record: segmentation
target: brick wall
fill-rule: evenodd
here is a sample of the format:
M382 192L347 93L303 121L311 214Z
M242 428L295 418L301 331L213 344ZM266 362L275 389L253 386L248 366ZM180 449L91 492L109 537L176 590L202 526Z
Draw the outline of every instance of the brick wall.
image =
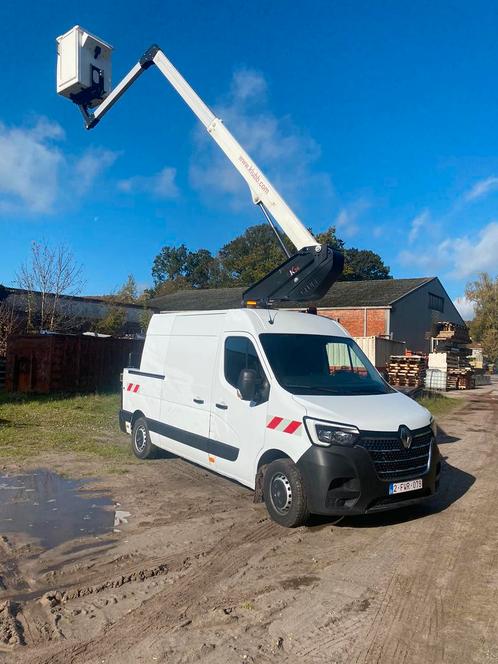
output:
M350 309L319 309L319 314L336 320L345 327L351 336L380 336L390 334L387 328L388 314L388 308L362 309L364 308L352 308ZM366 312L366 332L365 329L365 310Z

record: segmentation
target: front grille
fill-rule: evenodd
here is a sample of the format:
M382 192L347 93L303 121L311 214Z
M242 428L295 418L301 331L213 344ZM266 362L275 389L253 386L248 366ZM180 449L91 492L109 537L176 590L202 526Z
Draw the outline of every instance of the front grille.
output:
M409 449L404 448L397 433L381 433L373 432L363 433L356 444L368 451L375 467L378 477L383 480L402 480L418 476L426 472L429 463L430 447L433 434L429 427L413 431L413 442Z

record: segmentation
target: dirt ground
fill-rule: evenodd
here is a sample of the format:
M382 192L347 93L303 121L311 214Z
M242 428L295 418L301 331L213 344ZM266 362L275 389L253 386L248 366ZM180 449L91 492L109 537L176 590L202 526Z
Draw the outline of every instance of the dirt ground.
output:
M498 662L498 384L456 396L466 404L442 421L441 451L446 460L439 495L423 506L375 516L348 518L338 522L316 517L310 526L288 531L270 521L262 504L253 504L251 491L176 458L165 458L135 466L131 474L106 477L91 484L96 489L105 489L129 516L116 530L102 537L73 540L46 552L29 540L3 535L0 544L0 661L33 664L115 664L149 662L190 663L276 662L381 664ZM83 473L99 474L97 465L48 455L39 464L77 476Z

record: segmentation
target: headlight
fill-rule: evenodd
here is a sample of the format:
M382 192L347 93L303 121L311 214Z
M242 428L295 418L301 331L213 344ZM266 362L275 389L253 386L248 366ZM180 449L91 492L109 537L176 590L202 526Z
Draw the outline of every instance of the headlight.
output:
M433 416L431 416L430 424L429 425L432 431L434 437L438 436L437 435L437 425L435 420Z
M359 435L359 430L353 426L331 423L324 421L316 420L306 417L304 420L306 429L311 442L316 445L323 446L329 446L333 444L350 446L354 444Z

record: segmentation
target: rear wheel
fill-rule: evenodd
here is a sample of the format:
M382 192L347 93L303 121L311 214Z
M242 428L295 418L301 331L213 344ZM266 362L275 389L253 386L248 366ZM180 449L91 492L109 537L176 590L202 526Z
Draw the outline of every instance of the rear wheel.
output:
M144 417L140 417L134 423L132 431L132 448L135 455L136 456L141 459L148 459L157 458L159 449L151 443L150 436L146 420Z
M297 467L291 459L277 459L270 464L266 470L264 478L264 498L267 509L272 519L281 525L287 527L296 527L304 524L309 517L305 489L302 477Z

